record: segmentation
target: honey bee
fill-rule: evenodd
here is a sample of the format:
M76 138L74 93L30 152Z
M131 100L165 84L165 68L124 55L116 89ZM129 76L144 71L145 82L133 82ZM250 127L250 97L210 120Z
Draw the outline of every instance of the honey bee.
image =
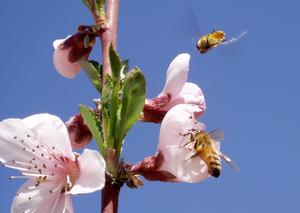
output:
M207 166L209 174L217 178L220 175L222 167L221 166L221 158L226 162L234 169L239 172L239 169L235 163L228 157L219 151L217 149L214 142L222 140L224 136L223 132L217 129L208 133L204 131L194 131L183 135L185 136L190 134L190 138L188 141L184 146L186 147L191 144L193 146L191 147L194 152L189 158L184 161L187 161L198 156L202 160L204 161Z
M226 39L225 32L223 31L219 31L213 30L212 32L201 37L198 41L196 45L197 48L200 52L202 54L206 53L207 51L220 45L227 45L236 41L243 37L247 32L245 31L242 33L237 37L233 37L228 40Z

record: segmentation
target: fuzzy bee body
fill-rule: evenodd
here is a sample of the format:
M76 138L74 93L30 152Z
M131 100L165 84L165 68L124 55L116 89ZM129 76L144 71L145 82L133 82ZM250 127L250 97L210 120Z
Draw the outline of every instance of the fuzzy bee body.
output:
M186 146L190 145L188 144L193 144L192 148L193 152L193 154L186 160L189 160L198 156L200 159L204 161L208 169L208 173L212 176L217 178L218 177L219 177L222 169L221 164L221 158L224 160L232 167L236 170L239 171L238 167L236 165L230 158L226 156L217 149L215 145L215 141L219 139L223 138L223 132L219 130L214 130L208 133L204 131L197 131L186 134L186 135L190 135L190 139L188 141L185 145Z
M226 39L226 36L224 31L219 31L213 30L212 32L201 37L198 41L196 45L197 48L201 54L203 54L207 52L207 51L216 47L220 45L227 45L232 43L238 40L248 33L245 31L241 33L238 37L233 37L229 39Z
M207 52L209 50L217 46L222 43L225 39L225 32L223 31L212 31L214 32L205 35L200 38L196 45L198 50L199 50L201 54L203 54Z
M207 133L203 131L199 132L193 134L191 138L195 140L194 147L194 152L195 152L191 158L198 156L199 157L204 161L207 166L209 174L215 177L219 177L219 176L221 172L221 160L213 141L212 137Z

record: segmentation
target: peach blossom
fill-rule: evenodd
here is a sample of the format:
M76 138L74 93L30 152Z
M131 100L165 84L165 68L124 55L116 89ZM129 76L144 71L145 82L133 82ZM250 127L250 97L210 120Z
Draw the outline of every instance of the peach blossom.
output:
M71 47L66 48L62 48L62 43L70 37L69 35L67 38L63 39L59 39L54 41L53 44L54 49L55 49L53 57L53 62L56 69L61 75L67 78L73 78L80 72L81 68L80 64L76 62L70 62L68 58L69 58L69 54L71 50Z
M48 114L36 114L23 119L7 119L0 122L0 161L6 167L16 169L21 172L21 176L13 176L10 178L24 178L29 179L19 189L12 203L11 212L15 213L28 212L73 212L71 194L89 193L102 189L105 183L105 161L99 153L91 150L85 149L82 155L74 154L72 151L66 126L58 117Z
M179 104L193 104L199 107L199 115L204 112L206 108L204 95L200 87L193 83L187 82L189 69L190 55L186 53L178 55L170 64L167 71L166 78L166 82L164 87L161 93L155 98L146 100L143 112L143 116L142 120L146 121L150 121L160 123L167 112L169 110L173 107Z

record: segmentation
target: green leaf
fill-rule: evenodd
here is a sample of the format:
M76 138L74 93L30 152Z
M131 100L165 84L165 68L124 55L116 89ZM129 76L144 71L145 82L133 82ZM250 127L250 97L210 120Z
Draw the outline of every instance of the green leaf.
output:
M107 145L107 147L109 147L113 148L114 144L113 137L111 133L112 131L111 117L115 117L111 114L112 103L113 83L111 77L112 76L106 75L105 78L105 82L103 87L101 100L102 108L102 116L105 132L105 141Z
M110 45L109 53L110 61L112 72L112 80L116 82L119 82L120 78L120 75L122 67L122 62L119 56L115 50L114 49L112 45Z
M89 108L83 105L80 105L80 113L84 120L84 122L88 127L92 134L100 150L102 155L105 156L105 148L103 142L102 131L101 122L98 115L92 110Z
M119 144L118 151L120 151L122 145L121 144L125 136L128 131L138 119L142 110L144 106L146 95L146 91L145 79L142 72L137 68L135 68L126 75L124 80L123 91L123 95L121 103L121 111L119 120L117 128L115 132L119 135L116 136Z
M102 110L102 117L104 124L104 129L106 130L105 133L105 139L107 147L113 148L113 142L110 132L111 127L110 123L110 119L108 111L109 110L105 107L103 107Z
M99 93L101 94L102 90L102 65L95 61L92 61L80 60L79 63L83 70L85 71L89 78L92 83Z
M103 86L101 100L102 106L106 106L109 107L110 103L113 90L113 83L111 77L108 75L105 76L105 81Z

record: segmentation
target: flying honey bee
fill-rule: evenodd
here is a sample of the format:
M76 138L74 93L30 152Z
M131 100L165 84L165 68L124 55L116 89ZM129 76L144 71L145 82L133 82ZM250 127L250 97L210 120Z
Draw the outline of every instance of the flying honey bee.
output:
M217 178L220 175L222 167L221 166L221 158L226 162L234 169L239 172L239 169L237 165L228 157L216 149L215 145L215 141L223 139L224 135L222 131L221 131L217 129L208 133L204 131L198 131L190 132L186 134L182 135L185 136L190 135L190 139L188 141L184 146L186 147L191 144L193 146L191 147L194 152L189 158L184 161L187 161L198 156L202 160L204 161L207 166L209 174Z
M197 48L200 52L202 54L206 53L207 51L220 45L227 45L232 43L238 40L248 33L245 31L242 33L237 37L233 37L229 39L226 39L225 32L223 31L219 31L213 30L212 32L201 37L198 41L196 45Z

